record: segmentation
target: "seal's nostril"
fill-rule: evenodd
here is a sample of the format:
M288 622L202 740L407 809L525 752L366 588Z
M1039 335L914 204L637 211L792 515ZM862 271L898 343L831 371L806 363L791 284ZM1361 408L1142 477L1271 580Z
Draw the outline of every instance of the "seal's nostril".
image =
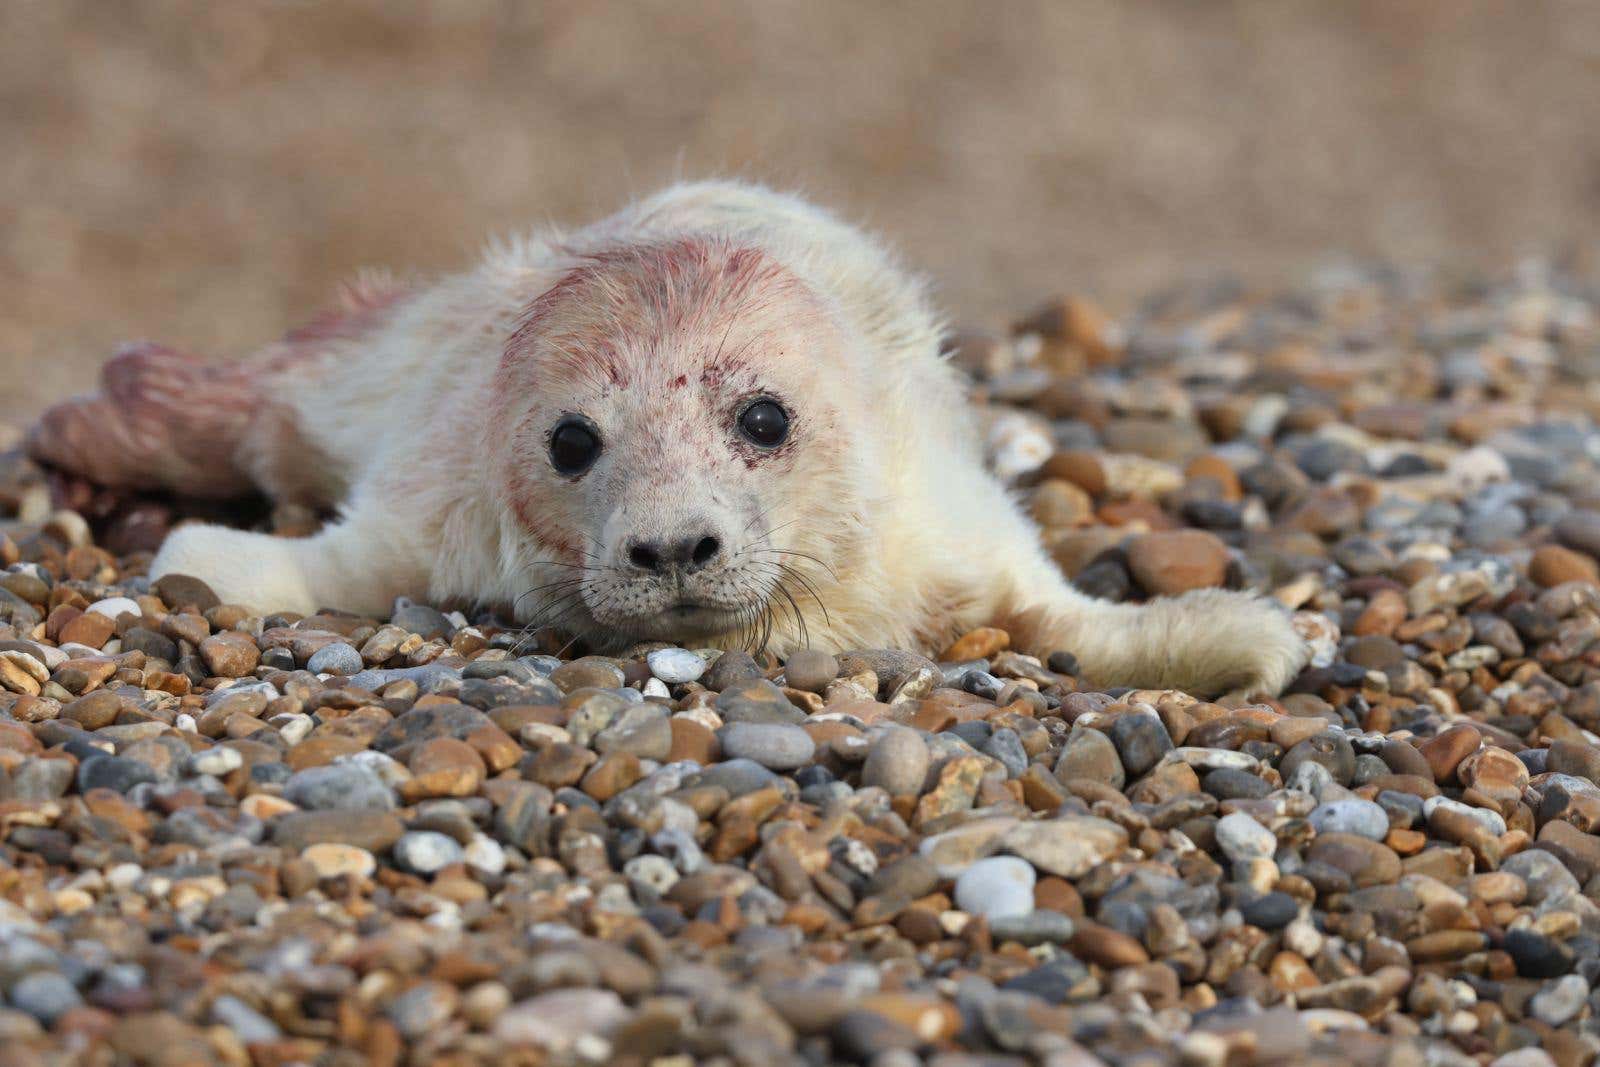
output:
M659 554L653 546L643 542L637 542L629 550L628 557L631 564L640 569L653 572L660 569L661 562Z
M694 565L703 565L710 561L718 552L720 547L718 539L713 536L705 536L693 548L692 558Z

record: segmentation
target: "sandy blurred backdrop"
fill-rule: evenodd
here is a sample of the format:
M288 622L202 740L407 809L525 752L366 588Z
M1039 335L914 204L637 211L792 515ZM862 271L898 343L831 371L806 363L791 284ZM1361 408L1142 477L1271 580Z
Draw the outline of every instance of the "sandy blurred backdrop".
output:
M1226 269L1264 283L1346 251L1424 263L1503 266L1522 253L1594 246L1600 222L1600 3L1427 0L1204 2L989 2L762 0L750 3L178 2L0 0L0 421L25 422L38 403L83 388L114 343L151 336L224 357L272 336L313 310L332 284L365 264L444 269L470 256L486 233L545 219L584 220L677 175L742 174L797 187L886 232L939 283L947 306L968 322L1006 314L1055 289L1095 292L1114 307L1158 281Z

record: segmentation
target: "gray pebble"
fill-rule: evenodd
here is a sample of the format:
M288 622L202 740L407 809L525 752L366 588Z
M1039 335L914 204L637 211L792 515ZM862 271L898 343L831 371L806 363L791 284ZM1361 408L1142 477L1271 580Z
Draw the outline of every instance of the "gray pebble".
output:
M614 717L608 726L594 737L594 747L599 753L626 752L642 759L665 760L671 748L672 736L668 710L664 707L653 704L641 704L626 709Z
M335 642L320 649L309 658L306 665L308 670L315 674L354 675L362 671L363 663L359 652L351 645L341 642Z
M240 1042L247 1045L277 1041L282 1037L282 1031L274 1022L235 996L225 995L216 998L211 1007L212 1018L215 1022L229 1029Z
M107 788L119 793L125 793L141 783L152 783L158 780L158 775L152 768L136 760L105 754L89 756L79 765L77 777L79 792L86 793L95 788Z
M82 999L72 982L61 974L53 971L36 971L21 978L9 990L9 1001L13 1006L48 1026L64 1013L82 1004Z
M790 770L809 764L815 755L815 744L809 735L798 725L739 722L727 725L716 732L725 755L731 758L747 758L771 770Z
M308 768L293 774L285 784L283 797L301 808L311 810L354 809L389 810L396 806L396 800L392 790L374 770L362 764L347 762Z
M406 680L414 682L422 693L433 693L445 684L459 682L462 676L459 669L439 664L429 664L407 668L361 670L349 678L349 686L375 692L396 681Z
M981 752L997 760L1005 767L1008 778L1017 778L1027 770L1029 759L1016 732L1012 729L1003 727L993 732L989 738L978 747Z
M1346 833L1381 841L1388 835L1390 825L1388 818L1382 807L1371 801L1358 798L1347 798L1320 805L1311 812L1309 820L1318 833Z
M1127 774L1133 778L1138 778L1155 766L1167 752L1175 747L1163 723L1155 715L1141 712L1121 715L1112 724L1109 734Z
M709 690L720 692L737 682L762 676L762 672L749 653L739 650L730 650L722 653L710 666L701 679L703 685Z
M391 620L394 625L428 639L448 637L453 629L451 622L443 613L431 607L415 604L404 598L396 600L396 605Z
M838 676L839 663L833 655L818 650L805 649L792 653L785 665L785 680L790 687L806 691L820 693Z
M913 728L897 725L892 725L883 729L871 743L863 768L861 781L864 786L876 786L893 795L918 795L922 790L930 762L930 754L922 737Z
M1001 916L990 920L991 934L995 942L1014 941L1029 947L1040 944L1053 943L1057 944L1069 941L1075 932L1075 924L1070 917L1059 912L1044 910L1036 910L1024 915Z

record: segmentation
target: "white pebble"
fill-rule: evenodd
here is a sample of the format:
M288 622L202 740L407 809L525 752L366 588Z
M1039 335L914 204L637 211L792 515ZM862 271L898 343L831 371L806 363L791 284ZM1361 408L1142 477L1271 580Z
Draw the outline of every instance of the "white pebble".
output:
M1277 841L1273 833L1250 816L1240 812L1233 812L1219 820L1214 831L1218 846L1228 858L1236 862L1272 857L1276 851Z
M193 774L221 777L243 766L243 757L236 748L222 746L215 746L193 753L188 759L188 769Z
M111 867L105 874L106 882L110 887L116 890L126 890L135 885L144 874L144 869L137 864L124 862Z
M393 847L395 859L402 868L413 873L430 875L464 858L464 850L454 839L439 831L410 831L402 835Z
M1037 417L1014 411L1008 411L996 417L990 425L986 442L986 451L988 462L996 477L1003 482L1009 483L1039 468L1056 450L1047 430Z
M275 716L268 723L278 729L280 735L289 746L297 745L307 737L315 725L310 716L302 714L286 714Z
M642 688L642 694L647 697L670 698L670 691L667 685L658 678L653 677L646 680Z
M1589 993L1588 983L1578 974L1569 974L1548 984L1528 1001L1528 1011L1534 1017L1552 1027L1558 1027L1575 1017L1583 1008Z
M47 668L52 671L68 660L68 654L56 647L28 641L29 646L41 656Z
M492 838L479 832L464 849L464 858L468 866L478 873L490 875L497 875L503 872L506 866L507 858L503 847Z
M680 876L669 860L662 856L653 854L643 854L628 860L623 869L623 874L634 887L636 892L642 888L656 895L664 895L676 884Z
M685 649L673 647L652 651L647 656L647 662L655 678L667 684L681 684L697 680L707 670L707 664L701 657Z
M369 749L336 758L334 763L351 763L365 767L374 772L383 783L390 786L398 786L410 780L412 776L409 770L401 763L385 753Z
M955 885L955 903L961 910L974 915L982 915L991 920L1031 914L1034 909L1033 893L1036 875L1032 865L1018 857L998 856L977 861L959 876Z
M87 611L91 613L98 613L114 619L125 613L142 617L142 611L135 600L125 597L112 597L100 600L90 605Z

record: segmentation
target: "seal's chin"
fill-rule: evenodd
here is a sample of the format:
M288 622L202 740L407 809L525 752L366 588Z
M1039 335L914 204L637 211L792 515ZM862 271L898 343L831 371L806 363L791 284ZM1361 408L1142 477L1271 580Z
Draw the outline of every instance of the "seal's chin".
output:
M638 639L681 642L697 638L706 638L732 629L737 625L738 614L728 609L689 600L683 600L671 604L654 615L627 620L622 627Z

